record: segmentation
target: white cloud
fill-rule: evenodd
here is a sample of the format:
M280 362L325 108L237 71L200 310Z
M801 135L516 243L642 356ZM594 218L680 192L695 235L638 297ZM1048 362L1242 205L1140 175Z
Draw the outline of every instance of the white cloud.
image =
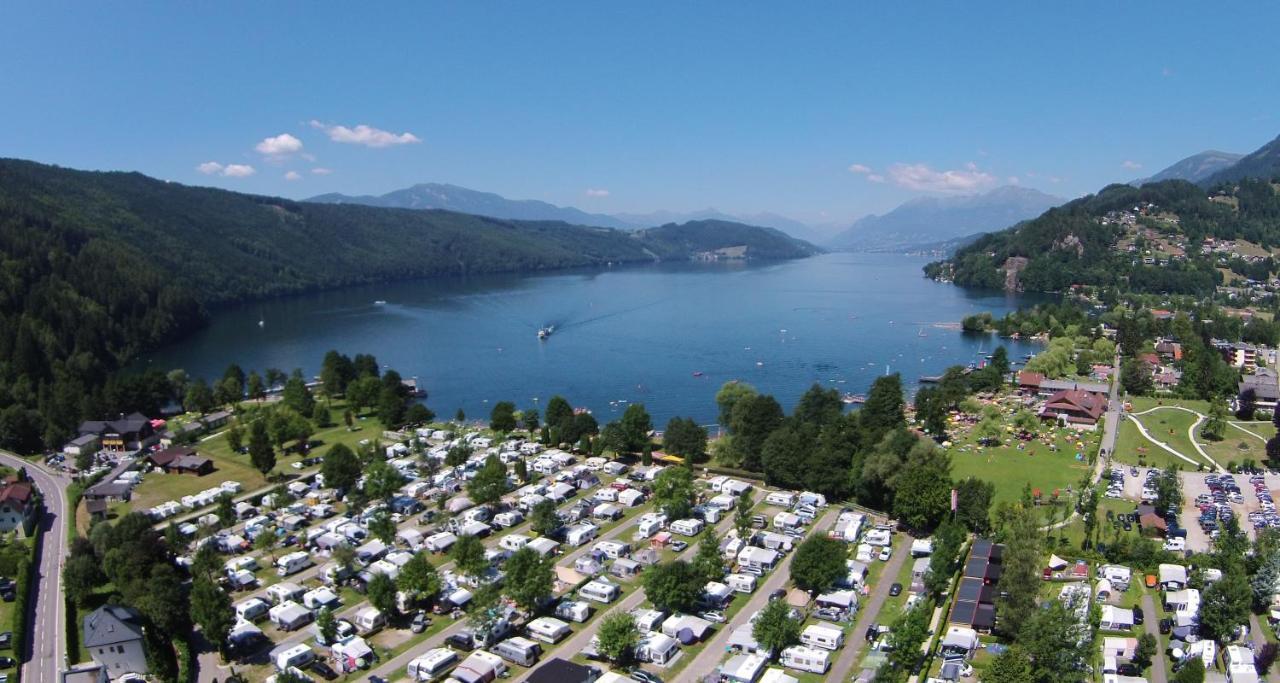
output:
M328 175L333 173L333 169L322 167L315 167L317 168L312 168L310 172L315 175Z
M1122 168L1129 170L1137 170L1142 168L1142 164L1131 160L1126 160L1121 163Z
M272 157L281 157L296 153L302 150L303 142L287 132L276 136L265 138L255 146L255 150L264 155Z
M329 125L313 119L310 124L313 128L324 131L331 141L342 143L359 144L375 148L407 144L420 143L421 139L409 132L397 134L362 124L350 128L340 125Z
M879 183L884 183L886 180L884 176L880 174L876 174L872 173L867 175L866 178L868 182Z
M937 171L925 164L906 164L900 163L892 165L888 172L889 179L896 185L910 190L932 192L955 193L973 192L996 183L994 176L979 169L974 163L970 162L961 169Z
M230 177L247 177L256 173L256 169L250 165L240 164L228 164L222 171L222 175Z
M247 177L252 175L257 172L252 166L243 164L230 164L224 165L215 161L210 161L199 164L196 168L197 171L206 175L215 175L227 177Z
M291 170L284 174L284 179L288 181L296 181L301 179L303 177L296 171Z
M588 188L585 192L586 196L600 198L607 197L610 195L610 191L606 189L600 189Z
M858 163L854 163L847 168L852 173L864 175L871 174L872 170L869 166Z
M1019 185L1021 181L1017 176L1009 176L1007 179L1007 183L1011 185Z

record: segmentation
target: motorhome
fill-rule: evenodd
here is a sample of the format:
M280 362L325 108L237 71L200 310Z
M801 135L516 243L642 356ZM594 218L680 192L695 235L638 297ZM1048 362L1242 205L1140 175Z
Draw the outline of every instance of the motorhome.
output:
M798 497L797 503L801 505L808 505L819 508L827 506L827 500L824 494L809 492L801 492Z
M631 550L630 544L618 541L607 540L598 542L592 546L593 551L601 552L610 559L615 559L626 557L630 554Z
M296 630L310 623L314 618L314 613L295 602L289 601L272 607L269 611L270 620L282 631L291 631Z
M891 545L892 539L892 534L890 530L877 528L867 532L864 542L869 545L883 547Z
M704 526L702 520L692 519L685 519L677 520L671 523L670 527L673 532L688 536L694 536L701 532Z
M565 533L565 543L574 547L579 547L595 538L598 528L593 524L579 524L568 529Z
M295 602L300 600L306 591L303 587L295 583L289 582L282 582L271 586L266 589L266 595L273 604L279 604L291 601Z
M542 652L542 648L538 643L522 637L516 636L507 639L490 648L489 651L507 661L525 667L529 667L536 663Z
M458 660L458 656L453 650L446 648L435 648L412 660L407 666L407 675L412 679L418 681L427 681L437 678L446 671Z
M844 637L843 631L839 628L818 624L811 624L804 629L799 637L802 644L834 652L842 646Z
M620 593L620 588L616 585L600 579L590 581L579 589L578 593L582 598L601 603L608 604L616 600Z
M457 540L457 536L452 533L446 532L441 532L428 537L425 541L425 548L431 552L438 553L442 553L448 551Z
M277 560L276 564L277 570L277 574L282 577L289 576L310 566L312 562L310 555L305 552L299 551L287 554Z
M378 631L387 624L387 619L384 613L375 607L371 606L366 606L358 611L354 617L353 622L360 634L365 635Z
M794 505L795 499L794 494L787 492L771 492L767 494L765 501L767 505L781 507L789 509Z
M666 515L659 513L646 513L639 518L638 522L636 535L639 537L647 538L662 530L667 521Z
M508 511L499 514L494 517L494 524L501 528L509 528L520 524L524 518L520 512L516 511Z
M532 638L553 644L558 642L571 633L569 625L561 620L549 617L539 617L529 622L525 628Z
M783 666L815 674L825 674L830 665L828 651L801 645L785 648L781 653L780 661Z

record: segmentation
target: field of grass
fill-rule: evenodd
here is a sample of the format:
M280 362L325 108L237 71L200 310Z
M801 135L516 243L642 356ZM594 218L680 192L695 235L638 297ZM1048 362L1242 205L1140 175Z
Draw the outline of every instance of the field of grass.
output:
M1132 421L1125 417L1122 422L1118 431L1116 445L1113 458L1116 462L1142 466L1151 466L1162 468L1175 464L1182 468L1188 468L1189 464L1154 444L1142 435ZM1188 454L1198 461L1198 457Z
M1064 490L1069 486L1076 486L1089 472L1088 455L1096 446L1100 433L1079 433L1069 429L1052 428L1041 434L1048 444L1038 438L1028 443L1009 438L1000 446L984 447L975 443L971 435L966 435L950 449L953 478L960 479L973 476L996 484L995 502L1014 501L1020 497L1026 485L1040 489L1047 498L1055 490ZM1076 459L1077 453L1083 454L1080 460Z

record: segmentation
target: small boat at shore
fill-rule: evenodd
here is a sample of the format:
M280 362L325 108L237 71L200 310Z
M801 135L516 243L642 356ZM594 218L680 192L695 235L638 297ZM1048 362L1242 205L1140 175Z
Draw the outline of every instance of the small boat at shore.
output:
M546 339L554 333L555 329L554 325L549 325L539 329L537 335L538 339L542 340Z
M866 399L865 395L861 394L846 393L841 397L841 401L845 404L853 405L865 403Z
M701 371L693 371L692 376L695 377L699 378L704 376L704 373Z

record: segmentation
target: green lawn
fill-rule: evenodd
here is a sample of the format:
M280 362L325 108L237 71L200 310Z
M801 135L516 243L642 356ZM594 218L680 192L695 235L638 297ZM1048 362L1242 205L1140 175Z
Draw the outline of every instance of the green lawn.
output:
M1126 416L1120 425L1113 459L1118 462L1127 464L1143 466L1154 466L1162 469L1174 464L1184 469L1189 467L1188 463L1174 456L1167 451L1157 446L1143 436L1131 421ZM1187 454L1198 461L1199 457Z
M1001 446L985 447L975 444L971 435L965 435L950 448L953 478L960 479L973 476L996 484L995 502L1018 500L1027 485L1040 489L1047 498L1055 490L1065 491L1068 486L1076 486L1090 471L1088 455L1095 448L1101 432L1090 433L1058 428L1045 428L1040 437L1028 443L1009 438ZM1082 459L1077 460L1076 453L1082 453Z

